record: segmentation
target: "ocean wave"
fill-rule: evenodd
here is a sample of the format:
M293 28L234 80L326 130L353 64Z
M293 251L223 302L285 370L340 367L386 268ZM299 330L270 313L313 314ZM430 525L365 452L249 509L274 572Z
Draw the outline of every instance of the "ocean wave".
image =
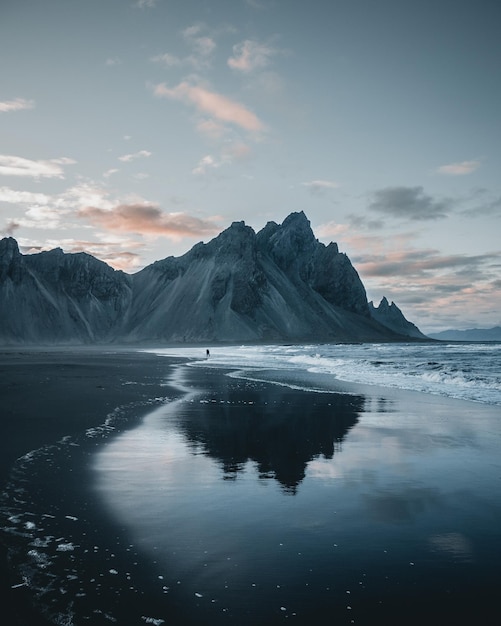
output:
M193 366L230 368L249 371L262 369L291 370L332 377L340 381L410 390L501 406L501 344L410 344L324 344L223 347L218 346L212 347L210 359L201 358L202 352L201 348L173 348L166 350L149 350L161 354L187 357ZM315 390L310 378L302 387Z

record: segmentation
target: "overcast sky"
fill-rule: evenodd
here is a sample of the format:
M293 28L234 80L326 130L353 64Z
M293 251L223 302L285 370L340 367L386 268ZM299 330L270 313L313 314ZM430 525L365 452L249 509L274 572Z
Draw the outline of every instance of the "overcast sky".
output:
M257 231L271 220L281 222L292 211L304 210L319 241L336 241L358 270L371 300L392 299L425 333L446 328L490 327L501 323L501 1L490 0L0 0L0 234L16 237L24 253L61 246L66 252L85 251L130 273L154 261L186 252L198 241L208 241L235 221L243 220Z

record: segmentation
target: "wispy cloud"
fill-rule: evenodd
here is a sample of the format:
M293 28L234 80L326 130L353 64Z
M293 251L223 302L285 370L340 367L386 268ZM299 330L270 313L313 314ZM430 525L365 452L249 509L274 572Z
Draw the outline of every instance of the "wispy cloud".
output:
M105 172L103 173L103 177L106 178L108 178L115 174L119 172L119 169L115 168L110 168Z
M153 154L149 151L145 150L141 150L135 153L129 154L128 154L118 157L119 160L123 162L130 162L137 159L150 157Z
M247 73L266 67L270 62L271 57L277 54L278 50L266 44L263 44L253 40L246 40L233 46L233 56L229 58L227 62L228 66L235 70Z
M213 54L217 46L213 37L201 33L205 27L202 23L188 27L182 31L182 36L184 41L190 49L190 53L184 56L179 56L168 52L151 57L150 61L162 64L167 67L190 66L196 70L201 70L210 67Z
M64 178L64 171L62 166L75 164L77 162L72 159L65 157L47 160L33 160L21 157L10 155L0 155L0 175L23 177L29 177L37 179L42 178Z
M122 62L120 58L116 57L110 57L106 59L105 64L105 65L109 67L113 67L121 64Z
M18 219L19 225L24 227L41 229L42 230L51 230L55 229L62 230L66 228L63 219L70 211L69 209L64 209L51 206L46 206L34 205L26 210L24 217Z
M499 276L499 267L501 263L501 251L478 255L458 254L444 254L433 248L416 248L412 246L413 235L409 233L390 240L386 237L351 237L348 232L343 239L353 250L349 256L360 274L368 292L374 294L376 301L384 295L389 299L393 299L399 306L406 305L406 316L427 332L424 328L454 327L458 320L464 319L466 301L475 299L475 315L479 324L483 316L492 317L492 312L501 305L499 290L495 284Z
M142 9L146 9L153 8L157 5L157 0L136 0L135 6L138 8Z
M16 220L11 218L7 220L6 225L2 231L0 231L3 235L7 237L11 237L14 236L16 230L18 230L21 226L21 224Z
M51 196L43 193L23 191L15 190L5 186L0 188L0 202L3 202L11 204L37 204L44 205L49 204L51 200Z
M501 219L501 196L494 196L490 195L483 199L482 199L469 208L461 211L461 214L475 219L482 218L486 216L496 216Z
M35 101L22 98L17 98L13 100L4 101L0 101L0 113L17 111L31 109L35 108Z
M223 164L223 160L217 160L214 156L209 154L204 156L199 162L196 167L192 171L192 173L197 176L202 176L206 175L210 171L219 168Z
M312 194L319 196L330 190L337 189L339 186L339 184L333 181L327 180L323 180L319 179L301 183L301 184L309 189Z
M274 5L274 4L273 0L270 2L271 1L266 2L266 0L245 0L245 4L255 9L262 10Z
M431 272L440 272L449 271L457 273L461 270L463 274L467 272L471 277L473 271L477 277L485 264L500 260L498 255L487 254L483 255L444 255L433 249L413 249L388 252L381 254L363 254L359 257L355 255L357 266L363 274L368 276L387 277L399 276L429 278Z
M118 205L109 210L91 206L82 207L78 212L78 217L88 220L93 225L112 231L135 233L158 236L178 237L189 236L202 236L216 234L219 230L212 221L198 218L182 213L165 213L157 205L144 203Z
M186 58L182 58L178 56L174 55L170 53L164 53L162 54L156 55L150 58L150 61L157 63L160 63L168 67L173 67L182 65L188 62L187 61Z
M251 111L242 104L223 95L200 86L190 84L185 81L170 89L165 83L154 86L154 94L159 97L163 97L188 103L194 106L199 112L210 115L221 122L233 124L251 132L259 132L265 129L263 122Z
M212 119L202 119L197 122L196 127L198 131L207 137L211 139L216 140L221 139L224 135L226 131L224 124L217 122Z
M196 167L192 170L192 174L199 176L204 176L213 172L223 166L237 162L246 160L251 155L251 150L247 144L239 141L235 141L224 145L220 153L220 157L216 157L211 154L205 155L199 162Z
M213 38L202 34L205 25L197 24L186 28L182 34L186 41L192 45L197 56L204 58L210 56L217 46Z
M466 175L470 174L479 168L482 162L475 160L470 161L466 161L448 164L438 167L436 171L440 174L443 174L453 176L459 176Z
M423 187L420 186L416 187L390 187L379 190L374 193L372 201L369 206L369 209L395 217L421 221L422 220L434 220L447 217L451 206L451 200L437 200L425 193Z

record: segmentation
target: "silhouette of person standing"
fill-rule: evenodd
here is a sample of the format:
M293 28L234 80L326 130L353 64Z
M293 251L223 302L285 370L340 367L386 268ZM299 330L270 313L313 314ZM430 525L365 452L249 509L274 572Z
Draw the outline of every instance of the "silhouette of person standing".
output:
M209 358L210 354L210 352L208 348L206 351L206 357Z

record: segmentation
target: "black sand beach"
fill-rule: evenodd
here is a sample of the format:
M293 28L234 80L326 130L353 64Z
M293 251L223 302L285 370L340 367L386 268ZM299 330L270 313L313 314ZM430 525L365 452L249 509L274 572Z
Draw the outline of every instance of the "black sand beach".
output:
M47 583L46 615L67 615L66 624L171 624L175 626L279 624L420 624L498 624L497 590L501 581L497 559L501 549L498 444L500 437L496 408L418 394L336 383L337 392L313 393L290 388L301 381L285 373L280 386L263 380L278 377L262 370L260 381L230 378L218 369L185 367L182 360L123 350L74 349L48 350L5 350L0 356L1 432L1 479L15 513L11 526L19 535L2 535L2 542L20 549L9 564L2 548L1 601L14 626L40 626L44 620L30 605L32 595L20 576L23 571L39 589ZM40 560L26 570L26 546ZM172 374L190 392L186 395L168 377ZM57 566L57 588L49 586Z
M119 407L123 408L120 417L123 424L130 420L138 420L151 409L156 399L174 395L174 391L165 385L170 362L154 355L135 351L93 348L58 348L18 349L13 348L0 351L0 483L3 490L16 460L31 451L55 443L63 437L78 435L105 422L107 416ZM12 615L9 624L32 626L43 623L41 616L31 610L29 594L24 586L18 587L19 576L9 567L3 537L0 546L0 600L5 614ZM61 485L54 485L55 490L62 489L68 476L60 475Z

